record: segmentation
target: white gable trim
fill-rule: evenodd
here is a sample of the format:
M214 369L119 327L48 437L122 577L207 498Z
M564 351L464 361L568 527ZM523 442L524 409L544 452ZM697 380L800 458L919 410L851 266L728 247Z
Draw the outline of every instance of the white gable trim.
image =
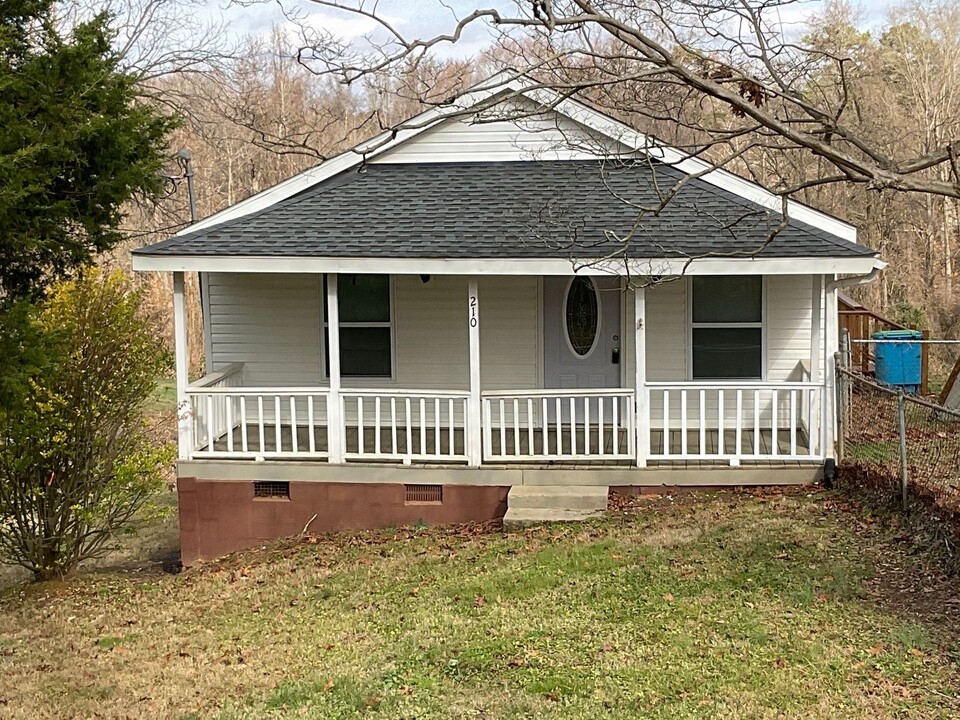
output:
M458 259L303 257L186 256L133 254L133 269L137 271L184 271L250 273L356 273L415 275L515 275L530 276L553 275L627 275L623 261L578 261L564 258L542 259L500 259L496 258ZM722 275L752 274L773 275L841 274L862 275L887 264L873 257L837 258L714 258L704 257L688 261L681 259L633 258L629 260L629 274L637 276Z
M263 210L363 162L410 141L452 115L460 115L501 95L520 94L547 109L555 111L575 122L630 149L632 153L643 152L690 175L698 174L701 179L717 187L775 212L782 211L782 199L758 184L676 149L656 143L648 136L575 100L565 99L556 91L538 87L528 79L501 72L478 84L446 106L432 108L404 122L397 130L384 133L291 178L220 211L180 231L180 235L204 229ZM794 200L787 200L788 216L846 240L857 242L857 227ZM523 160L519 153L516 160Z

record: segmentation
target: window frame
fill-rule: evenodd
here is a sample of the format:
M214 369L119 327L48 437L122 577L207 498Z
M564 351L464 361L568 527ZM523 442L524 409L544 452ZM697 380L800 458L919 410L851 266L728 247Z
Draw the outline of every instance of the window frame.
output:
M562 334L566 342L568 350L573 358L580 360L587 360L593 356L601 342L603 331L603 317L604 311L603 300L599 286L594 277L583 275L573 275L566 284L562 298L560 311L561 317ZM586 280L590 284L597 306L597 324L592 343L587 353L582 355L576 351L570 338L567 311L570 295L574 282L580 279Z
M384 383L395 383L397 379L395 292L395 275L386 273L388 280L389 320L372 322L340 321L338 325L340 329L353 327L362 328L390 328L390 375L346 375L341 371L341 386L348 386L357 381L361 386L372 381ZM329 323L324 311L326 304L326 274L322 274L320 281L320 304L321 376L322 380L329 381L327 342ZM385 273L338 273L338 300L340 284L346 275L384 275Z
M767 303L768 291L766 275L759 275L761 282L761 318L759 322L694 322L694 285L692 276L688 276L686 286L686 298L687 302L686 317L687 370L686 375L688 381L707 383L747 383L766 382L768 376L767 347ZM694 345L693 340L694 330L699 328L710 329L760 329L761 340L760 377L720 378L695 378L694 373Z

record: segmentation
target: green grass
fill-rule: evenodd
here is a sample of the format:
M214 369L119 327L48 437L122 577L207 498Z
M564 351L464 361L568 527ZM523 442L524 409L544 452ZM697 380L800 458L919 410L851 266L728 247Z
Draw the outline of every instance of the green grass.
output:
M176 411L176 380L173 378L161 378L158 382L153 394L148 398L145 404L144 409L147 414L164 413L172 413Z
M9 593L0 608L0 677L5 677L0 717L180 717L243 720L250 718L791 718L952 718L960 712L953 626L918 613L917 596L897 597L913 571L919 584L929 577L885 532L824 495L759 497L723 495L652 501L635 514L584 525L546 528L510 535L413 529L276 545L178 576L94 572L56 590ZM898 580L887 586L879 572Z
M891 441L877 441L850 443L848 449L848 455L850 459L878 462L899 462L899 444L897 440Z

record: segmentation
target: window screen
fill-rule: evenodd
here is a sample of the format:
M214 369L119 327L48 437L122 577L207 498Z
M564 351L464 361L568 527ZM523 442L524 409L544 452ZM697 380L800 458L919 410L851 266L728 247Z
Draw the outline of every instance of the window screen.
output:
M761 379L763 374L763 285L761 276L713 276L692 278L692 379Z
M762 323L762 276L703 276L692 278L694 299L693 310L693 323Z
M345 274L338 277L340 355L341 377L390 377L392 373L392 343L390 278L386 275L359 275ZM329 376L329 342L328 309L324 290L324 339L326 376Z

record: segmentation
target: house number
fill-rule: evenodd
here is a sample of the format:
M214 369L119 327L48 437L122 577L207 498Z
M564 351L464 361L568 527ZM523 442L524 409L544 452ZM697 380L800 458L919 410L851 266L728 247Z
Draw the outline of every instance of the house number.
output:
M470 310L469 317L469 323L471 328L474 328L478 326L477 308L478 307L477 296L470 296L469 306Z

